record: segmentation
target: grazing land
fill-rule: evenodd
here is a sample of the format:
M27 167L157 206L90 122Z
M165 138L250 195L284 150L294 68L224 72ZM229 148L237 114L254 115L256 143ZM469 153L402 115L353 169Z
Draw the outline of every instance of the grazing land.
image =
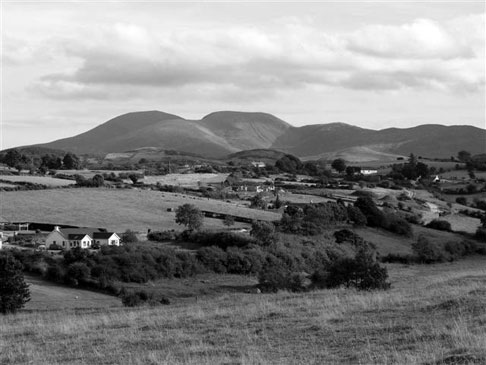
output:
M193 188L197 188L199 184L216 183L221 183L225 181L229 174L203 173L191 173L187 174L173 174L157 176L147 176L142 180L146 184L155 184L159 183L163 185L170 185Z
M102 308L117 307L121 306L121 302L118 298L104 294L86 290L81 290L56 284L35 276L26 276L26 281L29 285L31 293L31 301L26 304L25 310L50 310L73 309L85 309Z
M135 189L101 189L79 188L77 189L63 189L11 192L2 192L0 202L2 210L2 215L13 221L23 221L59 224L69 224L78 226L101 227L120 232L130 229L146 232L147 228L158 229L172 229L181 228L175 222L175 208L186 203L194 204L202 210L212 211L224 214L230 214L255 219L271 221L280 219L281 215L273 212L251 209L241 204L231 203L181 194ZM204 222L206 228L220 228L224 226L221 219L206 218Z
M486 271L484 258L471 258L460 262L432 265L389 265L392 287L389 291L358 292L351 290L325 290L308 293L247 294L235 293L200 298L196 301L184 302L158 307L93 309L88 311L66 310L21 313L14 317L6 316L0 317L0 364L77 364L81 363L126 364L204 364L227 363L252 364L303 364L314 363L341 364L482 364L486 362Z
M74 180L61 179L52 177L36 176L22 175L24 176L1 175L0 180L11 181L12 183L21 182L25 182L35 184L39 184L44 185L50 187L59 187L73 185L76 183Z

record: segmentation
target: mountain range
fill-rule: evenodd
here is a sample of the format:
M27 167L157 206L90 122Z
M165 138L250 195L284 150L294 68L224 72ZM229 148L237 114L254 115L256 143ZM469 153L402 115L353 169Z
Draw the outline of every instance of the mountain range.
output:
M448 158L461 150L466 150L474 154L484 153L486 149L486 130L470 126L423 125L406 129L390 128L377 131L358 127L343 123L318 124L295 127L268 113L259 113L224 111L211 113L200 120L189 120L175 115L157 111L144 111L125 114L114 118L84 133L71 137L35 146L70 151L80 154L104 154L120 152L149 147L195 153L203 156L220 158L240 151L259 149L271 149L288 153L304 158L327 158L342 157L349 160L379 160L385 157L407 156L411 153L426 157Z

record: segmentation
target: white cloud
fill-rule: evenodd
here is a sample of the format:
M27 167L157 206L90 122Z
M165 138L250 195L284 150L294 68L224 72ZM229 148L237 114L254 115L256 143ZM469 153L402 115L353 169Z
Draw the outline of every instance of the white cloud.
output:
M243 94L257 97L272 96L280 88L303 88L316 84L362 90L431 89L447 92L470 92L482 88L484 84L484 15L476 15L456 19L442 23L428 19L419 19L404 25L368 25L349 33L327 33L311 22L298 23L295 19L290 23L276 28L250 25L236 25L228 27L184 27L177 29L150 29L136 24L120 23L79 29L73 34L40 42L40 48L25 41L13 46L11 41L5 51L7 59L26 62L30 59L41 58L43 54L61 54L73 60L74 68L70 71L46 73L35 82L32 88L45 96L55 98L88 98L133 97L136 90L159 88L175 89L198 85L207 88L218 86L233 91L225 96Z

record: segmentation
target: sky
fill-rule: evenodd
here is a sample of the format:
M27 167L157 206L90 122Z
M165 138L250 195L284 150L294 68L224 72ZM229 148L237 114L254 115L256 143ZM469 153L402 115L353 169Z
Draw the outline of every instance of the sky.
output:
M6 1L1 1L1 120L0 149L50 141L79 134L123 113L146 110L159 110L190 119L199 119L213 111L228 110L269 112L295 126L336 122L342 122L373 129L394 127L407 128L422 124L471 125L485 129L485 1L418 1L260 2L198 2Z

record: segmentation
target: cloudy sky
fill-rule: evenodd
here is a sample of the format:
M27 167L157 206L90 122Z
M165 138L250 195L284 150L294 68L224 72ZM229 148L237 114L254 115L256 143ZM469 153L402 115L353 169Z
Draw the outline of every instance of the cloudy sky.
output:
M250 3L246 2L41 2L2 1L2 129L0 149L34 143L46 142L80 133L123 113L144 110L160 110L196 120L211 112L221 110L262 111L271 113L297 126L307 124L343 122L374 129L393 127L404 128L426 123L472 125L485 128L485 5L483 1L467 2L410 1L293 3L283 2Z

